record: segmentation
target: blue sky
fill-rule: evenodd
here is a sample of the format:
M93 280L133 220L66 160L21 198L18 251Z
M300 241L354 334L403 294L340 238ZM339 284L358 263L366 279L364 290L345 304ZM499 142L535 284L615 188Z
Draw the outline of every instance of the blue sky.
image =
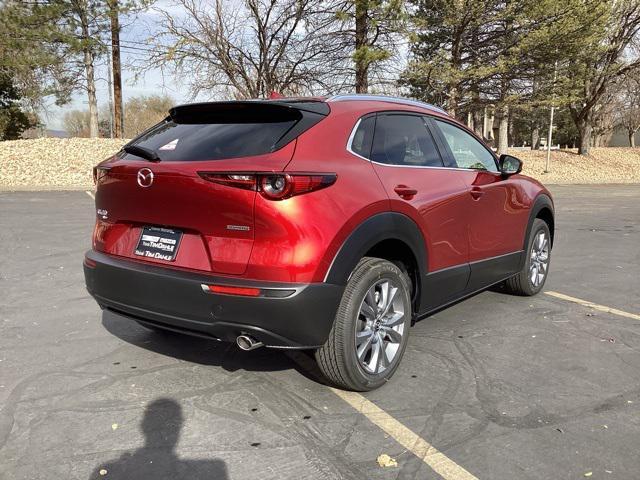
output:
M144 60L144 52L125 47L129 45L144 48L144 45L129 42L143 42L154 28L158 15L153 9L138 14L136 18L120 18L123 29L121 35L122 45L123 93L124 101L134 96L157 94L166 94L173 98L176 104L190 101L188 84L176 79L172 76L167 76L163 79L160 70L149 71L136 81L131 70L127 65ZM77 92L73 97L71 102L61 107L57 107L51 103L42 114L42 119L48 129L63 130L63 117L65 112L76 109L83 110L88 108L86 92ZM96 67L97 93L99 108L108 104L109 98L107 78L108 73L106 59L101 59ZM172 11L176 15L181 15L181 10L174 6L167 0L160 0L155 3L155 8Z

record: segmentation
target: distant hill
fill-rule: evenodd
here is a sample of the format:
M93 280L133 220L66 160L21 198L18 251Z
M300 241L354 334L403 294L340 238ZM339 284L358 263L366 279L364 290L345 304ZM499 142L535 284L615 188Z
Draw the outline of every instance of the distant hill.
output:
M22 134L22 138L27 139L31 139L44 137L49 138L68 138L71 136L64 130L58 130L48 129L43 131L38 129L29 129Z

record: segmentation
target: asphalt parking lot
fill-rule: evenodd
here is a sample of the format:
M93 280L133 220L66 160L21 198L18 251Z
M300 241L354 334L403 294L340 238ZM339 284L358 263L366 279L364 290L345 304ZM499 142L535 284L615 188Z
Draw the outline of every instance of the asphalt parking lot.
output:
M552 186L557 208L557 233L546 292L532 299L488 291L416 324L401 368L387 386L362 396L378 408L358 410L316 379L313 365L308 356L261 349L250 352L203 339L153 333L125 319L101 311L85 291L81 266L84 251L89 247L94 215L92 199L84 192L0 192L0 479L166 478L177 479L561 479L581 478L640 479L640 190L640 186ZM407 428L440 452L446 461L437 465L429 451L419 457L402 443ZM555 292L631 313L626 316L581 305L548 293ZM395 467L380 467L375 459L384 452L398 461Z

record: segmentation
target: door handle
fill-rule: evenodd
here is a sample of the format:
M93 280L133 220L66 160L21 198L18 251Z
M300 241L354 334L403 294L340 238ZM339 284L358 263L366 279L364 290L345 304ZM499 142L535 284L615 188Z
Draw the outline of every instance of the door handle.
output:
M401 198L405 199L409 199L414 196L418 193L417 190L412 188L405 185L397 185L394 189L394 190Z
M484 192L481 188L477 187L472 187L470 191L470 193L472 197L474 200L478 200L483 196Z

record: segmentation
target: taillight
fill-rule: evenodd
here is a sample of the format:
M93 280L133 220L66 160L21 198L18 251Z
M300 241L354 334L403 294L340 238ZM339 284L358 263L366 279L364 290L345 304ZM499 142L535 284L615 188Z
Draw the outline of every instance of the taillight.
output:
M336 174L317 173L307 174L242 173L220 173L198 172L203 179L226 186L257 191L264 197L271 200L280 200L325 188L336 182Z
M211 182L227 186L245 189L248 190L255 190L256 186L256 175L252 174L224 174L200 172L198 173L202 178Z
M108 173L109 168L101 167L97 166L93 168L93 179L94 185L98 186L106 177Z
M105 234L110 225L110 224L99 219L96 220L96 221L92 238L92 246L94 250L99 251L105 251Z

